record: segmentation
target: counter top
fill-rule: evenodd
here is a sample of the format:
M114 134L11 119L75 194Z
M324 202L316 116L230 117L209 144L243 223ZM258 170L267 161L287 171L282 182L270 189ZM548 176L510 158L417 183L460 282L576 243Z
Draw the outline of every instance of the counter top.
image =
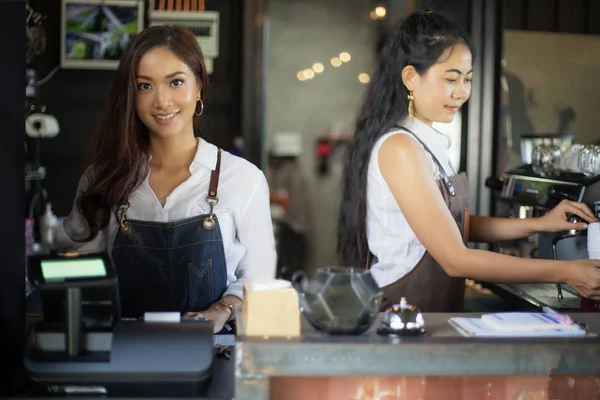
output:
M455 316L478 317L479 313L447 314L424 314L428 335L423 337L390 338L377 335L376 330L379 325L378 320L366 334L358 336L331 336L315 331L304 319L302 336L297 338L254 338L243 336L243 325L238 321L239 335L236 340L235 353L231 360L216 359L213 372L213 382L205 398L232 399L235 384L235 394L241 398L260 399L268 398L269 378L285 377L377 376L507 376L512 375L545 377L556 374L600 375L600 338L596 336L572 338L464 338L448 324L448 318ZM576 319L587 324L592 332L600 333L600 314L582 314L571 314Z
M366 334L359 336L329 336L315 331L304 321L302 337L288 339L264 339L239 336L236 345L236 374L255 376L327 376L370 375L521 375L576 374L600 374L600 338L596 336L572 338L464 338L449 325L448 318L455 316L477 317L481 314L433 314L424 314L429 335L424 337L390 338L377 335L378 320ZM587 324L592 332L600 332L600 314L575 314L574 318Z

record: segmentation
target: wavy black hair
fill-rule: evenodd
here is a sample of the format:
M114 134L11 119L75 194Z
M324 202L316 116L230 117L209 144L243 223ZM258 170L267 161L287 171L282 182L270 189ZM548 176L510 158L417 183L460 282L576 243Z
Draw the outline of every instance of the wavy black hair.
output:
M366 265L369 256L366 233L366 205L367 171L372 149L379 138L408 117L408 91L402 81L401 73L404 67L411 64L421 76L435 63L442 62L441 58L446 50L460 44L466 44L473 55L474 50L469 37L459 26L441 14L431 11L416 11L408 16L389 38L381 52L370 83L365 92L355 126L354 135L347 150L342 180L342 199L338 223L338 233L337 250L339 260L343 265L361 267Z

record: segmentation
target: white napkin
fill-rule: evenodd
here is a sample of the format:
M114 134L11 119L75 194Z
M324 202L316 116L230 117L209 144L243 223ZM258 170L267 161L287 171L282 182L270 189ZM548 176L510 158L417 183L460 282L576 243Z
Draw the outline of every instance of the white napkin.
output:
M587 240L587 244L589 259L596 259L600 260L600 222L595 222L593 223L589 223L588 225Z

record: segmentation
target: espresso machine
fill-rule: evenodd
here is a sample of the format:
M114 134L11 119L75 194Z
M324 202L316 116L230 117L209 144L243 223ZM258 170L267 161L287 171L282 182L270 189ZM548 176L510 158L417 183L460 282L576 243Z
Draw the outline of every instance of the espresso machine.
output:
M600 200L600 175L591 175L575 172L555 170L550 173L537 172L531 164L526 164L503 173L500 177L491 177L486 180L486 186L492 190L501 207L508 209L511 216L517 218L528 218L542 216L563 200L567 200L586 203L593 211L595 202ZM528 238L508 243L496 244L494 250L500 252L521 257L563 260L588 259L587 231L577 231L573 230L559 233L539 233ZM581 297L573 288L565 284L526 284L522 285L495 285L489 289L521 298L537 308L545 306L576 311L600 311L597 303ZM571 220L575 222L579 217L573 216Z

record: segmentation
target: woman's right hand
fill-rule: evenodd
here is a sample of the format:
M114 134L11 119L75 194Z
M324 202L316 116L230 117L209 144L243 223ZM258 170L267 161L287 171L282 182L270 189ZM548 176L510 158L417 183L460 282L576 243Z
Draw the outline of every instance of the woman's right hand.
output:
M600 260L573 260L575 261L569 261L568 279L565 281L582 296L588 298L595 300L600 300Z

